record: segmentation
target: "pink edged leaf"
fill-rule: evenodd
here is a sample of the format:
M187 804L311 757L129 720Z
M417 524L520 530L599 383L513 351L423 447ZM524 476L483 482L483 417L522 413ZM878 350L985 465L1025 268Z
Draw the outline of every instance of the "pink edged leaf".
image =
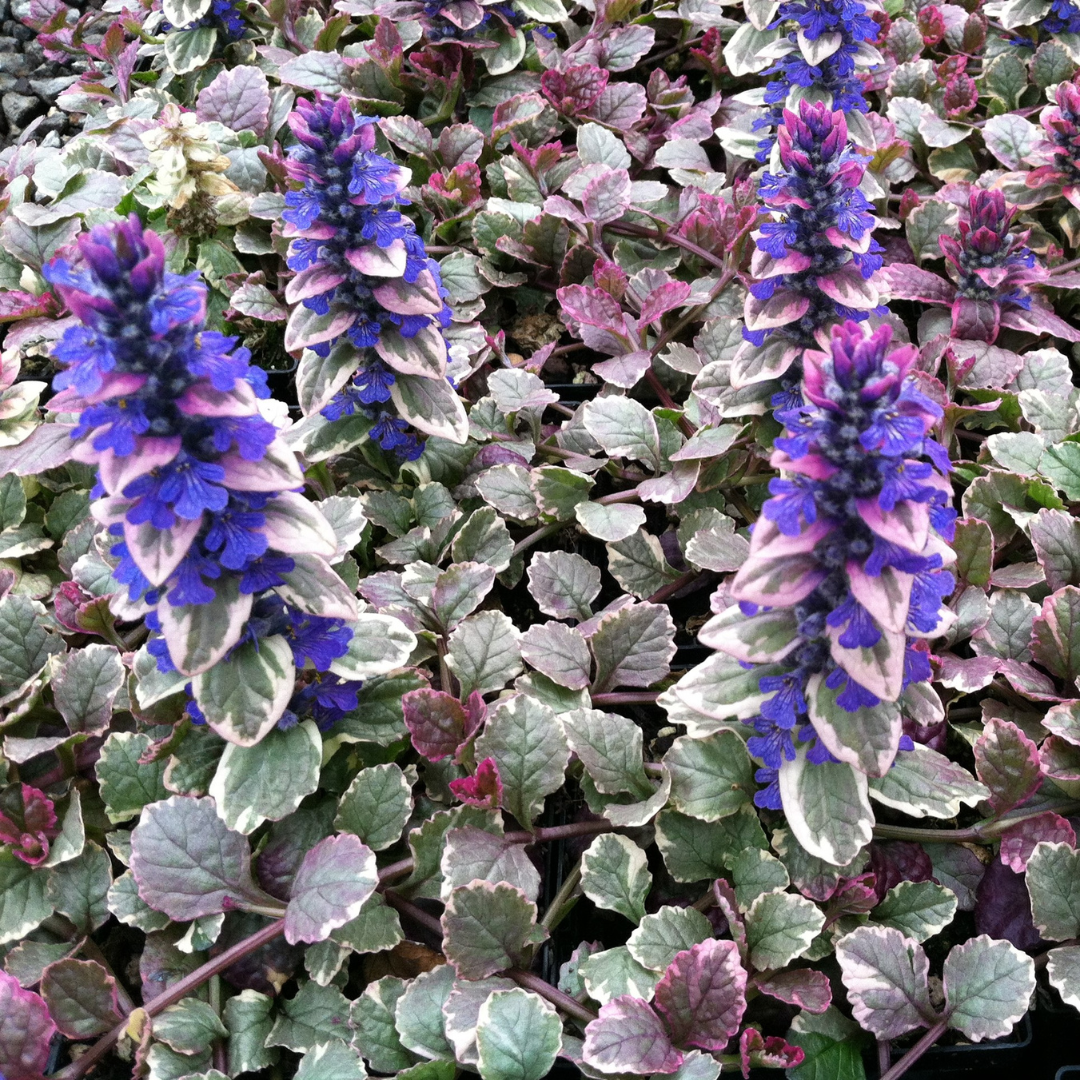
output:
M738 1030L746 1005L747 972L740 961L736 942L711 939L677 953L655 989L654 1006L666 1021L674 1044L685 1047L695 1047L709 1051L720 1051Z
M305 855L295 879L285 914L285 938L290 944L319 942L327 939L331 932L357 917L363 905L373 893L378 882L375 853L354 834L343 833L322 840Z
M837 943L836 954L841 970L841 975L855 1018L862 1027L883 1039L892 1039L934 1021L935 1011L931 1003L928 984L929 962L923 950L917 943L894 928L864 926L856 929Z
M946 653L934 658L938 669L937 681L948 688L970 693L989 685L1001 667L1001 659L991 656L985 657L961 658Z
M21 988L17 980L0 970L0 1074L7 1080L40 1080L49 1059L50 1042L57 1028L41 995Z
M989 802L996 814L1001 814L1023 803L1037 791L1044 775L1038 746L1014 724L995 717L986 724L973 749L978 777L990 790Z
M766 979L756 981L755 986L761 992L786 1003L816 1014L825 1013L832 1001L831 985L827 976L822 972L807 968L783 971L773 975Z
M866 609L877 625L888 631L904 632L907 622L911 591L914 576L886 566L878 576L870 576L854 559L847 563L849 586L856 600Z
M749 950L745 920L740 909L733 886L724 879L717 879L712 886L713 897L717 907L727 921L728 931L736 945L740 961L745 965Z
M1043 726L1055 735L1076 746L1080 746L1080 701L1068 701L1050 708L1042 720Z
M742 565L731 586L731 594L733 598L773 607L794 605L810 594L825 577L818 560L811 555L766 559L752 556Z
M888 287L889 292L894 299L912 300L933 303L952 304L956 290L953 284L937 275L911 264L895 263L882 268L881 273Z
M789 536L781 532L775 523L763 517L755 523L751 537L750 555L755 557L774 559L796 554L806 554L813 551L819 542L833 530L829 523L820 520L810 525L804 524L798 536Z
M603 1073L673 1074L683 1062L683 1054L673 1046L660 1017L646 1001L629 995L615 998L602 1007L598 1018L586 1026L583 1054L585 1064Z
M558 289L556 295L563 314L578 322L599 327L622 327L622 310L618 302L603 289L585 287L578 284Z
M750 1069L755 1067L779 1069L793 1068L801 1064L805 1056L804 1049L789 1045L784 1038L777 1036L763 1037L756 1028L748 1027L740 1036L739 1047L741 1067L744 1080L749 1080Z
M582 207L588 219L594 226L599 227L621 217L629 207L631 202L631 180L625 168L606 172L587 182L581 197Z
M353 268L365 275L388 278L397 278L405 274L407 255L403 240L395 239L390 245L384 248L374 244L350 250L346 254L346 259Z
M429 270L424 269L413 284L408 283L401 279L393 279L375 288L373 294L376 300L386 309L397 314L415 315L424 314L436 314L442 310L443 302L436 284Z
M357 317L354 311L332 308L326 315L321 315L300 304L293 311L286 326L284 345L287 352L294 352L338 337L352 326Z
M334 289L345 280L347 275L328 266L317 264L300 272L288 282L285 292L285 298L288 303L295 304L309 298L321 295Z
M960 297L952 302L952 335L961 339L977 340L992 343L996 340L1000 328L1001 308L997 302Z
M455 754L462 743L466 742L477 729L478 723L471 720L469 714L458 700L445 692L425 688L411 691L403 696L402 701L405 722L416 750L432 762Z
M262 459L258 461L249 461L236 452L225 453L217 462L226 472L222 483L233 490L267 492L293 489L303 486L303 474L295 454L279 440L275 440L267 449Z
M809 310L810 298L781 289L776 291L772 297L764 301L759 300L751 294L747 296L744 309L744 315L747 328L753 330L761 330L786 326L798 321Z
M1038 336L1049 334L1071 342L1080 342L1080 330L1070 324L1046 308L1033 303L1031 310L1015 307L1006 308L1001 316L1001 326L1026 331ZM1052 283L1057 284L1056 278Z
M1001 659L998 669L1005 677L1014 690L1035 701L1061 702L1067 699L1058 692L1051 678L1030 664L1010 659Z
M385 329L380 335L375 347L377 353L391 369L402 374L441 379L445 375L447 360L447 345L438 327L429 323L412 337L405 337L395 330Z
M1075 848L1076 840L1075 832L1069 821L1055 813L1049 811L1011 826L1002 834L999 856L1002 863L1008 866L1016 873L1023 873L1027 867L1027 862L1039 842L1064 843Z
M1034 619L1031 649L1034 661L1057 677L1072 683L1080 674L1080 589L1071 585L1060 589L1042 601L1042 612Z
M485 809L498 809L502 804L503 788L497 765L493 758L488 757L479 762L473 775L450 781L449 786L453 794L465 804Z
M124 487L140 476L172 461L181 450L181 438L149 438L137 439L135 453L119 458L111 449L99 454L95 451L93 459L97 461L99 469L99 478L108 493L112 495L121 494ZM83 460L82 450L90 444L88 440L76 446L76 459Z
M892 511L885 512L880 507L876 498L856 500L859 514L875 534L914 552L921 552L925 545L929 530L929 512L926 504L909 501L898 502Z
M833 756L871 776L880 777L887 773L896 755L902 731L901 709L894 703L884 699L876 706L849 711L836 702L839 691L829 688L825 676L817 673L808 681L806 692L809 714L820 739ZM876 692L862 681L861 673L853 675L859 683ZM903 649L903 636L899 635L899 646ZM842 650L846 654L856 650Z
M267 537L270 548L288 554L298 554L309 553L329 559L337 553L337 537L329 523L320 511L311 502L294 492L285 491L271 499L262 510L265 520L261 531Z
M691 292L691 287L688 283L681 281L670 281L653 290L647 295L642 303L639 319L641 325L645 326L659 318L665 313L682 305Z
M823 293L843 305L858 310L868 310L877 306L879 302L879 293L872 281L864 278L861 272L852 263L848 263L837 270L817 278L817 284Z
M145 806L131 835L130 867L141 899L152 908L182 922L222 912L246 897L261 896L251 877L250 850L246 837L228 828L218 816L213 798L174 797Z
M733 358L729 376L732 387L739 389L782 376L800 354L801 350L784 337L773 336L767 339L763 345L757 346L750 342L743 342Z
M159 586L165 583L182 561L202 526L202 517L191 520L178 518L172 528L161 530L148 523L134 525L125 519L123 525L124 539L132 559L153 586Z
M593 371L607 382L624 389L629 389L636 385L649 369L651 365L651 353L646 350L638 350L616 356L611 359L593 364Z
M217 390L208 379L202 379L192 385L177 402L178 409L187 415L220 417L227 416L249 416L258 414L257 401L251 387L246 383L237 381L231 390L224 392Z
M551 70L544 72L541 82L542 93L558 111L571 115L586 110L593 105L608 83L610 76L609 71L591 64L569 67L566 71Z
M5 796L5 802L0 812L0 843L11 845L12 853L16 858L30 866L38 866L48 858L50 847L50 840L58 834L57 819L53 802L42 791L27 784L23 783L9 789Z
M1072 784L1080 782L1080 749L1055 734L1044 740L1040 748L1040 760L1046 775L1055 782L1062 781Z
M125 1017L119 1006L116 981L102 965L92 960L83 961L69 958L52 963L44 969L41 980L41 993L60 1032L71 1039L87 1039L107 1032Z
M269 85L265 74L257 67L245 65L220 72L198 96L196 114L199 122L216 121L236 132L250 130L261 137L266 131L271 105Z

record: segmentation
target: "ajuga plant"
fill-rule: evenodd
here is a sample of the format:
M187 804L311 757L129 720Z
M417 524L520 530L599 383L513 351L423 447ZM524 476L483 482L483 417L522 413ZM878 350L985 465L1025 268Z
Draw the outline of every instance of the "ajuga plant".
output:
M298 383L317 383L304 405L331 421L353 416L368 420L369 437L403 460L417 458L424 446L401 412L433 433L443 433L406 404L416 380L445 380L448 353L442 330L450 321L438 264L427 256L424 242L401 209L400 193L412 174L375 151L375 118L356 115L347 97L335 100L319 95L314 102L300 101L288 121L298 142L290 151L288 174L300 186L286 195L285 234L291 238L287 266L297 274L286 287L286 300L296 305L286 329L286 348L312 350L298 376Z
M756 246L750 269L756 279L745 302L745 342L732 363L731 382L736 387L783 377L783 395L797 393L799 369L795 362L804 350L827 343L829 326L843 319L863 320L873 311L883 312L877 274L882 265L881 248L871 236L876 223L872 206L859 189L867 161L850 145L845 115L821 103L800 102L798 113L785 109L778 137L781 172L763 174L758 192L773 217L754 234Z
M1060 82L1054 92L1054 105L1043 111L1040 120L1044 135L1027 158L1037 166L1025 175L1026 186L1034 191L1041 201L1062 196L1073 206L1080 210L1080 84L1075 78L1071 81ZM1080 12L1076 17L1080 21Z
M753 130L765 133L759 144L757 160L767 162L776 137L775 130L784 122L784 111L793 94L813 89L814 98L847 115L867 113L869 107L864 94L862 76L882 62L882 56L871 43L877 39L880 29L870 13L884 11L875 0L865 3L854 0L797 0L780 4L776 18L768 27L777 28L794 21L796 25L769 51L783 54L763 75L773 77L765 89L766 112L754 121Z
M145 614L147 626L161 634L148 646L160 670L194 677L195 718L217 722L215 679L201 677L239 646L249 643L267 663L289 668L257 733L261 734L281 718L293 691L292 667L309 661L322 673L349 650L351 632L341 620L356 618L355 601L325 560L336 552L336 537L323 516L296 491L304 485L300 464L259 410L258 398L268 396L265 372L248 364L249 353L230 338L203 328L207 290L195 274L180 276L166 272L163 241L135 218L96 228L79 240L80 265L57 258L43 272L81 324L68 329L53 351L65 370L56 377L53 407L77 415L75 456L98 469L92 512L114 538L115 579L127 587L130 614ZM250 730L237 741L256 741Z
M781 809L786 766L798 760L811 766L836 759L860 765L879 776L889 767L901 743L901 710L896 704L909 686L929 681L931 668L922 639L941 635L952 616L942 603L955 588L952 574L941 568L955 557L946 542L953 534L948 455L927 433L943 413L908 377L919 354L912 345L889 350L893 330L885 323L872 332L851 321L831 329L828 351L808 350L804 355L804 405L776 412L787 432L776 440L772 463L783 475L769 483L770 496L752 533L749 557L734 579L730 594L738 603L712 619L700 632L701 641L746 663L763 665L758 685L760 701L748 749L763 764L756 777L767 786L756 796L757 805Z

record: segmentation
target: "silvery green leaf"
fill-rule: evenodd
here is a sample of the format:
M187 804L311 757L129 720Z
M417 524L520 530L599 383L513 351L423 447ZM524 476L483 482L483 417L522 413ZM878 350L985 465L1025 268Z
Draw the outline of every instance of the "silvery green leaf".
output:
M590 997L603 1005L616 998L627 994L650 1001L656 984L661 976L661 972L647 968L637 961L626 946L620 946L595 953L583 960L580 966L580 972Z
M805 748L800 748L795 761L782 761L779 778L780 792L789 826L797 840L808 852L836 865L848 864L871 838L874 819L869 802L866 777L846 764L807 765Z
M528 589L542 612L558 619L572 617L582 621L592 616L591 605L601 591L601 570L579 555L565 552L538 553L533 556L528 569Z
M584 123L577 129L577 144L578 155L583 164L602 164L614 170L630 168L631 159L623 144L613 132L595 123Z
M210 0L164 0L162 7L166 20L176 28L182 28L199 19L210 9Z
M838 691L830 688L822 675L815 675L808 682L806 692L809 714L822 742L833 756L870 776L878 777L886 774L895 758L902 731L900 708L894 702L882 701L877 706L849 711L837 703Z
M50 871L34 869L15 857L10 848L0 849L0 945L21 939L53 913L53 908L46 898L46 889Z
M836 947L836 955L856 1020L867 1030L883 1039L892 1039L916 1028L932 1024L937 1017L930 1000L928 984L929 962L921 947L898 930L884 927L860 927L840 940Z
M296 1080L366 1080L367 1073L357 1052L340 1041L332 1041L318 1044L305 1053L296 1070L295 1075Z
M578 630L560 622L553 621L542 624L535 623L521 635L520 644L522 658L532 666L558 684L572 690L584 690L591 681L592 657L586 640Z
M389 615L364 613L346 625L352 632L348 653L331 662L330 671L343 679L360 681L385 674L405 664L416 646L417 638L399 619Z
M226 1037L229 1033L215 1011L208 1003L192 997L188 997L170 1006L153 1019L153 1037L179 1053L192 1054L207 1050L216 1039Z
M539 1080L548 1075L562 1046L562 1022L554 1007L537 995L520 988L494 991L480 1009L476 1032L479 1071L483 1080Z
M125 675L118 651L111 645L92 643L61 658L52 679L54 703L72 732L103 733L107 729L111 715L113 702L123 683Z
M321 986L312 979L302 983L298 992L292 998L282 1002L265 1045L269 1047L283 1046L298 1053L305 1053L320 1044L332 1041L346 1042L350 1034L348 1024L350 1003L336 986Z
M504 806L522 825L531 825L542 809L544 798L561 787L570 753L569 746L552 710L532 698L520 694L502 700L490 711L485 728L474 745L477 761L490 756L495 760L504 789Z
M53 869L49 878L47 895L50 904L73 924L79 933L88 935L105 923L110 915L107 898L112 882L111 860L105 850L89 841L81 854Z
M1047 968L1048 978L1065 1002L1076 1008L1080 1008L1080 947L1072 946L1050 950Z
M340 799L335 825L336 829L355 834L374 851L381 851L398 841L412 811L411 786L398 764L389 763L361 769Z
M794 884L802 894L815 901L824 902L832 896L841 878L856 877L866 863L866 855L862 852L846 866L838 867L807 852L787 829L776 829L772 835L772 845L784 864Z
M443 378L426 378L398 373L391 388L391 396L400 416L426 435L439 437L460 445L466 443L468 436L468 419L461 401L456 393Z
M807 951L824 926L825 916L817 906L803 897L781 892L768 892L758 896L747 910L745 918L750 962L757 970L769 970L783 968Z
M440 1060L453 1060L453 1048L446 1038L444 1008L454 985L455 977L454 968L449 964L442 964L412 980L395 1004L395 1021L401 1044L408 1050L424 1058Z
M1080 856L1068 843L1038 843L1028 860L1026 880L1032 904L1032 915L1036 927L1046 939L1063 941L1080 935L1080 898L1077 894L1076 885L1080 871Z
M450 636L447 660L448 665L461 684L462 698L476 691L483 693L501 689L523 670L519 641L521 634L508 616L498 611L484 611L468 617L459 623Z
M625 540L639 530L646 520L645 512L641 507L629 504L617 503L606 505L600 503L581 501L574 506L574 514L579 523L589 535L608 542Z
M354 1031L353 1043L375 1071L394 1073L411 1065L414 1059L401 1042L395 1024L395 1007L407 988L403 979L388 976L369 983L361 995L352 1002L350 1024Z
M766 850L767 842L755 809L747 807L713 824L669 810L663 811L655 821L657 843L669 873L678 881L697 882L724 876L738 853L749 846Z
M989 797L989 790L968 772L942 755L917 743L914 750L898 755L894 765L883 777L871 779L869 789L871 797L889 807L913 816L946 819L956 816L962 804L972 806Z
M95 768L100 794L111 822L115 824L137 816L144 807L168 796L163 781L165 762L160 761L145 765L139 764L139 759L151 746L149 735L126 732L112 732L106 740Z
M631 398L612 395L598 398L585 404L583 414L585 427L610 456L626 457L638 460L657 471L661 466L659 436L655 419L646 408Z
M530 483L539 511L559 521L566 521L573 517L577 505L587 500L589 492L594 485L594 480L584 473L576 470L559 466L540 466L530 473Z
M283 715L294 690L296 670L290 645L284 635L274 635L257 642L245 642L229 656L195 677L192 682L193 694L210 727L229 742L241 747L253 747L271 731Z
M752 23L746 23L739 26L730 40L725 43L723 54L725 63L732 74L738 76L751 74L760 71L772 62L763 51L779 37L779 30L758 30Z
M655 914L646 914L628 940L626 947L633 959L652 972L663 973L677 954L712 936L711 926L705 916L693 907L663 906Z
M165 38L164 50L169 67L175 74L182 75L202 67L212 55L217 39L217 31L210 27L202 27L195 29L170 32Z
M628 793L642 799L650 798L654 791L643 768L643 745L641 728L632 721L619 715L594 709L577 709L562 715L561 722L571 748L582 763L599 792L606 794Z
M50 656L65 651L63 638L49 630L45 607L38 602L17 594L10 593L0 600L0 688L7 692L25 683L42 669Z
M473 561L490 565L500 572L510 565L514 545L504 521L498 515L493 507L487 506L474 511L460 528L453 540L452 552L455 562Z
M601 616L595 632L590 636L590 645L597 663L593 691L598 692L617 686L650 686L668 674L670 661L676 652L674 623L666 606L642 602L628 605L612 613Z
M481 1008L495 990L505 991L514 989L516 984L507 978L495 977L475 981L457 980L444 1009L446 1036L453 1045L455 1057L460 1064L475 1066L478 1062L478 1052L476 1042L476 1030Z
M107 902L109 911L125 924L136 928L146 933L164 929L170 922L169 917L149 907L138 895L138 888L131 871L127 870L114 880L107 894Z
M501 464L492 467L479 474L475 481L477 489L486 502L498 511L518 521L527 521L537 518L539 508L531 486L529 469L513 464Z
M672 777L671 803L676 810L706 821L714 821L733 813L751 801L756 788L753 776L755 768L747 752L745 743L733 730L721 730L703 739L694 739L685 736L675 740L663 759Z
M1026 1012L1036 984L1034 961L1007 941L980 935L951 950L943 965L942 978L949 1024L974 1042L1002 1037L1009 1034Z
M514 965L528 946L541 943L547 936L546 931L536 925L537 908L521 890L509 884L474 881L451 891L441 920L444 934L443 951L460 978L475 979L485 978Z
M624 590L641 599L648 597L667 584L679 577L678 572L666 561L658 538L640 529L625 539L607 544L609 570Z
M581 865L582 890L597 907L618 912L638 924L645 915L644 900L652 886L652 876L648 869L644 851L626 837L613 833L597 836L582 856Z
M732 862L731 869L736 897L740 908L747 909L760 896L767 893L783 892L790 884L789 876L782 862L767 852L751 847L737 853Z
M314 721L307 720L285 731L274 728L255 746L226 745L208 792L214 798L219 816L229 828L249 835L266 820L280 820L296 810L303 799L317 790L322 756L322 740Z
M117 986L115 978L97 961L66 958L50 964L42 973L40 992L60 1033L70 1038L83 1039L104 1034L124 1018L117 1001Z
M957 898L950 890L930 881L917 882L903 881L888 891L882 901L873 909L872 918L874 922L897 929L907 936L921 943L943 930L952 920L957 908Z

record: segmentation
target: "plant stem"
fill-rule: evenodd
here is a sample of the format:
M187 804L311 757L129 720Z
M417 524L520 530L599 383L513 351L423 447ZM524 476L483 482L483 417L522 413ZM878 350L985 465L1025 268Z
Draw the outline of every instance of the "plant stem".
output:
M640 692L621 692L603 693L592 695L591 699L594 706L607 706L631 704L648 704L655 703L659 694L654 691L644 691Z
M554 522L538 528L516 544L513 550L513 555L517 555L527 550L545 538L560 530L567 523L561 522Z
M648 602L658 604L664 603L670 597L699 576L699 571L690 569L663 586L654 593L648 597Z
M284 931L284 920L277 920L228 949L201 966L143 1007L148 1017L156 1016L191 993L212 977L274 939ZM74 1062L52 1076L51 1080L77 1080L84 1075L111 1050L125 1031L129 1021L125 1020L103 1036Z
M581 881L581 864L580 858L567 877L546 911L541 921L541 925L549 932L558 924L568 911L572 899Z
M908 1050L900 1060L881 1076L879 1080L899 1080L934 1044L946 1031L949 1023L945 1019L937 1021L912 1048Z
M706 262L722 270L727 270L725 260L676 234L642 226L626 223L604 225L606 229L617 234L653 240L679 247Z
M568 995L547 983L536 974L515 969L509 969L499 974L512 980L525 989L534 992L564 1012L585 1024L597 1019L597 1015Z
M443 933L441 921L434 916L424 911L412 902L387 889L383 894L388 904L426 929L441 940Z
M873 831L877 839L903 840L927 843L990 843L1000 838L1001 834L1013 826L1038 817L1050 810L1064 814L1075 812L1080 806L1080 800L1070 800L1065 803L1052 807L1045 806L1026 814L1004 818L988 819L966 829L926 829L887 825L875 825Z

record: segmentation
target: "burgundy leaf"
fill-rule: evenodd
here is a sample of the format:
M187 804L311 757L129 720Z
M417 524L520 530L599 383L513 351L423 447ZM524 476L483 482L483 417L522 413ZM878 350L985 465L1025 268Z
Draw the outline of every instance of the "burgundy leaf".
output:
M573 115L588 110L596 101L607 85L611 74L607 71L592 65L580 65L561 72L552 69L544 72L541 81L541 90L555 108L564 114Z
M1067 819L1048 811L1037 816L1011 826L1002 834L999 856L1001 861L1015 872L1020 873L1026 870L1028 859L1039 842L1066 843L1075 848L1077 835Z
M0 971L0 1074L7 1080L40 1080L49 1058L49 1045L56 1028L44 1001L38 994L22 989L16 979Z
M469 730L469 717L465 709L456 698L444 692L425 688L411 691L403 696L404 719L412 737L412 742L417 751L430 760L435 761L455 754L458 748L476 729Z
M946 304L951 304L955 296L955 285L938 275L909 263L892 263L881 270L892 298Z
M668 311L680 306L690 294L691 290L689 283L678 281L671 281L662 285L648 294L643 301L640 314L640 322L643 326L656 320Z
M665 1017L674 1044L685 1047L695 1047L708 1051L720 1051L738 1030L746 1005L747 972L740 962L738 947L735 942L711 939L676 954L656 988L654 1000L656 1009Z
M870 865L875 877L875 890L879 903L891 888L903 881L921 882L930 880L932 873L932 864L929 856L920 844L907 841L890 841L886 842L875 842L870 845Z
M1030 901L1024 875L1018 874L998 860L991 860L976 892L975 923L976 933L1007 940L1021 950L1033 949L1040 944L1041 938L1033 923Z
M502 804L503 788L496 761L489 757L478 762L474 775L450 781L449 786L453 794L465 804L488 809L498 809Z
M763 980L755 980L755 987L763 993L786 1003L816 1014L825 1013L832 1001L831 985L827 976L822 972L807 968L782 971Z
M1001 306L996 301L978 300L959 296L952 304L952 331L954 336L964 339L994 342L998 334L1001 316Z
M32 866L41 864L48 856L51 838L57 835L57 819L53 802L41 791L25 783L9 787L0 798L0 843L9 844L16 858Z
M750 1069L754 1067L783 1069L796 1067L804 1061L805 1053L802 1048L789 1045L782 1037L776 1036L763 1037L756 1028L749 1027L740 1035L739 1048L742 1073L744 1080L749 1080Z

